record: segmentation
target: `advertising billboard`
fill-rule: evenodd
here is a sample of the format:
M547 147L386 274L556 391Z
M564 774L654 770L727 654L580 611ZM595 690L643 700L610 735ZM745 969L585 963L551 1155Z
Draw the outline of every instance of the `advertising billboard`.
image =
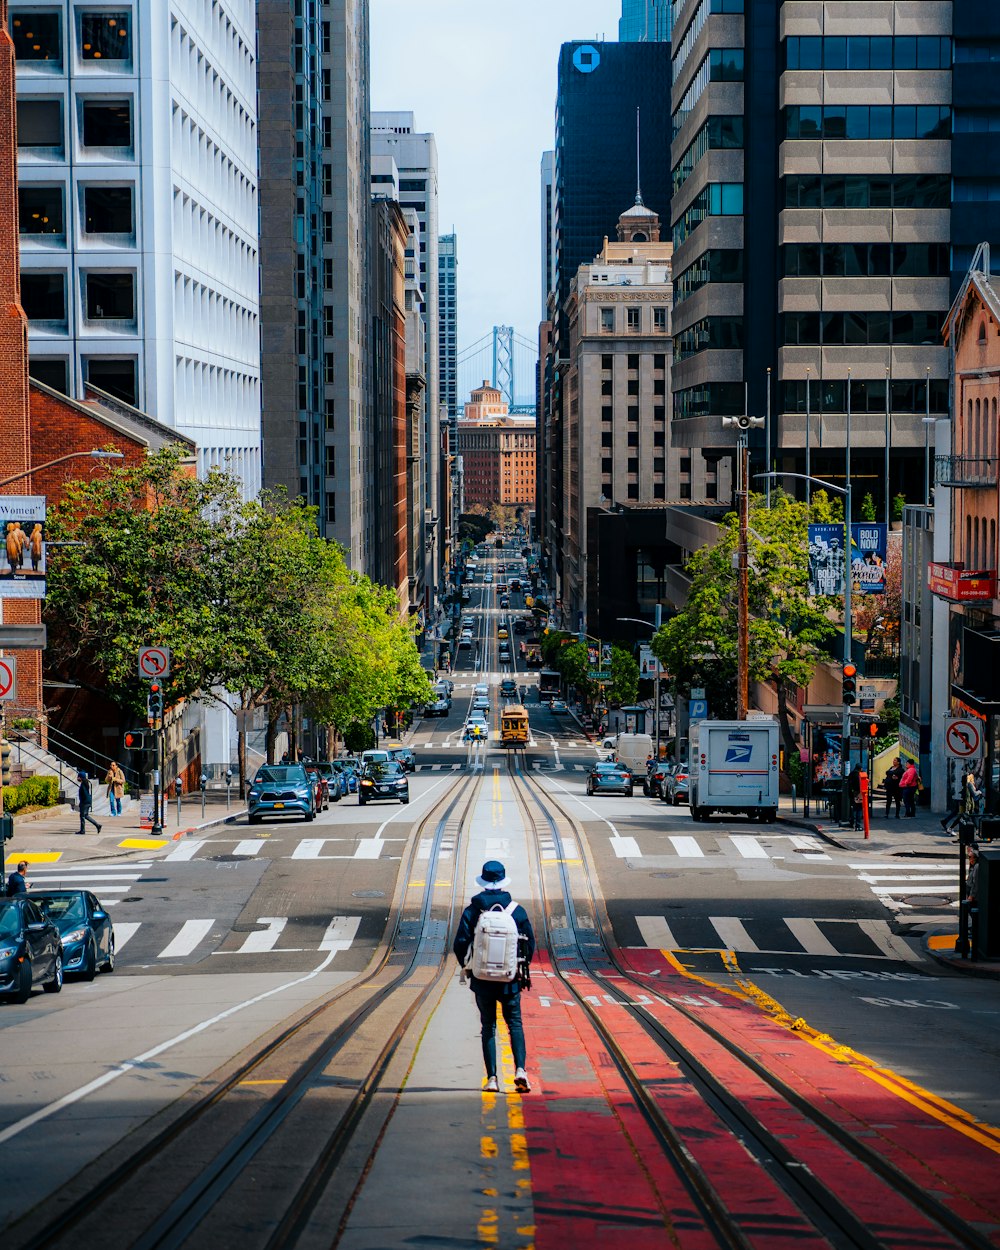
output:
M0 514L5 540L5 549L0 567L0 598L41 599L45 597L46 567L45 535L46 501L44 496L27 497L0 495Z

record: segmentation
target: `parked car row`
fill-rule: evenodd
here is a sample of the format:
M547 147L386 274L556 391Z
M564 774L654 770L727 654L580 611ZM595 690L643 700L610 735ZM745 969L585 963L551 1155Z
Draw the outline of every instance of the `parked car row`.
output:
M113 924L107 911L91 891L80 889L47 889L0 898L0 996L18 1003L26 1003L35 985L50 993L60 993L66 973L91 982L98 972L113 973L115 965L115 942Z

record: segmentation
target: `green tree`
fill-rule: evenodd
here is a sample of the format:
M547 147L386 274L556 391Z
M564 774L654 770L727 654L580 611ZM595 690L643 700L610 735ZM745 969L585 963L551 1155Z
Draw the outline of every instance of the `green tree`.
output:
M860 510L860 520L867 522L876 522L876 510L873 495L868 491L862 499Z
M633 704L636 700L638 692L639 672L638 663L631 652L614 644L612 648L611 670L612 678L608 693L610 699L620 704Z
M751 681L774 682L783 738L787 752L795 748L787 711L791 688L807 686L822 655L820 648L837 630L830 615L838 600L809 598L808 591L808 506L778 491L769 510L760 496L751 497L750 511L748 599L749 609L749 669ZM718 543L697 550L687 568L691 583L687 605L657 632L652 647L671 675L679 692L696 684L706 685L714 708L733 714L737 671L738 580L735 563L738 541L737 515L729 513L721 524ZM825 500L814 496L812 514L837 510Z

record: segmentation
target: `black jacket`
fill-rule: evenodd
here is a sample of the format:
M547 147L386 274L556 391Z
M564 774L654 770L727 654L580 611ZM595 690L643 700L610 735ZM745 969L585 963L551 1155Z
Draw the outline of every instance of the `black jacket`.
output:
M9 875L7 881L6 890L7 896L13 896L18 894L27 892L27 886L24 878L21 873L16 870Z
M507 907L513 899L506 890L485 890L473 897L463 912L453 945L453 950L460 964L464 966L469 956L477 923L481 913L497 904ZM502 997L518 994L520 989L517 979L511 982L483 981L477 979L470 974L470 984L473 991L492 992ZM527 957L530 964L536 946L532 926L524 909L519 903L512 914L519 933L527 938L528 949Z
M92 789L89 779L85 778L79 781L78 798L80 808L90 808L92 805Z

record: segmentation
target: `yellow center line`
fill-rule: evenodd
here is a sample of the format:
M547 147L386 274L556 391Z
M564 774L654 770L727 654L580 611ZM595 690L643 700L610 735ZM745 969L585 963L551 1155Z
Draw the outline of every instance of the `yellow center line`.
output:
M274 1086L286 1084L286 1079L280 1079L242 1080L238 1084L242 1086Z

